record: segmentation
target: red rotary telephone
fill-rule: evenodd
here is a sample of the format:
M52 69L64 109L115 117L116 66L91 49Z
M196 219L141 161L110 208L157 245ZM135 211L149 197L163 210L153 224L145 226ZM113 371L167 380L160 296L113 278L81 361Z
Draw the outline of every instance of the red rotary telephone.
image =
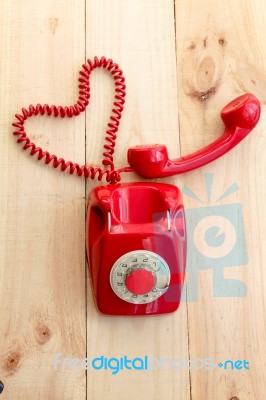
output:
M125 80L122 72L114 62L103 57L99 60L96 56L93 61L88 60L80 72L78 101L72 106L30 105L28 109L23 108L21 114L16 114L16 120L13 124L16 128L14 135L18 136L17 142L22 143L24 151L29 149L31 155L37 154L37 160L44 159L46 164L52 163L54 167L73 174L100 180L104 177L110 185L100 186L93 190L89 197L87 217L87 237L86 241L90 275L96 304L101 313L109 315L147 315L168 313L176 310L180 303L182 287L184 281L186 258L186 230L183 204L180 190L173 185L158 183L133 183L117 184L121 178L120 173L132 171L146 178L160 178L189 171L204 165L220 157L239 143L256 125L260 116L260 102L253 94L244 94L231 102L222 109L221 116L226 128L223 135L217 140L199 151L176 160L169 160L166 147L158 144L132 147L128 151L128 162L130 166L115 170L113 160L115 142L125 98ZM63 118L77 116L88 106L90 95L89 80L91 72L98 67L107 69L113 76L116 88L115 101L107 131L103 163L104 168L80 165L51 154L31 142L24 129L25 120L37 114Z

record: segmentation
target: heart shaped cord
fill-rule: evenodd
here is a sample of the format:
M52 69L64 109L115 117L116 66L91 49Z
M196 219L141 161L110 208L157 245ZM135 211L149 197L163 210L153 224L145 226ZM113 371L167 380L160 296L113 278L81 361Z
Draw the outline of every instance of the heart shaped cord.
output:
M54 168L59 167L62 171L66 171L73 175L76 172L78 176L82 176L93 179L96 177L100 181L104 176L107 182L115 183L121 180L120 172L129 172L131 168L127 167L119 169L114 169L113 155L116 142L116 136L125 102L126 88L123 73L119 66L110 59L103 57L99 60L96 56L93 61L87 59L87 64L82 64L82 69L79 73L79 96L77 102L72 106L53 106L37 104L36 106L30 105L28 109L22 108L22 113L15 115L17 121L11 124L18 129L12 133L16 136L20 136L16 141L23 144L23 150L30 149L30 155L38 154L37 160L44 160L46 165L52 162ZM25 121L32 116L44 115L63 118L77 116L88 106L90 97L90 86L89 81L91 72L97 68L102 68L106 69L112 74L115 84L115 98L111 115L109 121L105 139L107 143L104 146L102 165L108 168L102 168L95 166L80 165L71 161L67 161L52 154L33 143L27 135L24 128Z

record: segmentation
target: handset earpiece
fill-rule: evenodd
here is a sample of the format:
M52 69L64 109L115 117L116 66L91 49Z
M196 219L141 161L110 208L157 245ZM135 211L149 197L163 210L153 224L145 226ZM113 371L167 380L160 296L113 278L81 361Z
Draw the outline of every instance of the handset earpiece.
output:
M186 172L202 166L218 158L229 151L245 138L256 125L260 116L260 102L253 94L244 94L226 105L221 112L221 117L225 125L225 130L222 136L217 140L202 149L184 157L174 160L169 160L166 146L158 144L150 145L145 145L133 147L128 150L128 160L129 164L134 171L140 175L147 178L156 178L169 176Z

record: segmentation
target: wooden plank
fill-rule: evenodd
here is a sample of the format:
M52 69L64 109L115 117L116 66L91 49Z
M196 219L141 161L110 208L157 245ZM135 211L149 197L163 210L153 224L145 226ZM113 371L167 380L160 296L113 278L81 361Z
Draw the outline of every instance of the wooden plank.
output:
M169 0L137 0L133 2L129 0L102 0L87 3L86 55L90 58L96 55L111 58L120 65L126 77L127 91L126 105L121 124L115 157L116 166L126 166L126 152L128 147L139 144L159 142L167 144L171 150L171 155L177 154L179 150L175 52L174 21L174 11L173 2ZM110 318L98 315L93 304L90 287L88 293L88 319L87 324L88 356L122 357L126 355L130 358L146 356L161 358L188 358L187 347L187 333L186 308L183 303L177 314L147 318ZM99 399L148 399L189 399L188 370L174 370L166 369L151 371L122 371L115 375L108 371L98 371L88 370L88 398ZM92 78L92 101L86 117L87 147L87 161L100 163L105 128L113 99L113 83L108 75L97 71ZM122 176L122 182L139 181L138 177L132 174ZM88 182L88 192L98 183Z
M264 181L265 161L264 151L265 145L265 119L263 113L260 123L248 138L226 156L199 170L185 175L182 182L203 200L203 204L186 196L185 203L188 209L206 207L202 215L215 212L214 205L216 200L232 183L237 182L239 190L215 205L222 207L222 216L233 223L237 237L241 234L241 217L239 213L236 220L230 209L235 202L243 214L248 260L241 260L243 246L236 241L235 256L224 261L224 269L210 266L208 270L199 272L199 301L188 303L190 359L214 357L216 363L231 359L236 361L245 359L249 362L250 370L227 369L216 367L213 371L191 369L191 399L243 400L264 398L266 350L265 329L265 247L263 243L266 226L266 213L264 203L266 192ZM266 49L264 37L266 10L265 1L232 1L216 2L205 0L200 2L190 1L176 1L176 17L178 96L179 101L181 150L183 155L195 150L219 137L223 129L218 113L228 101L245 92L252 92L265 102L265 83ZM212 292L224 283L222 273L226 279L236 279L233 287L234 291L227 297L216 298ZM204 173L214 174L213 186L210 203L207 196ZM247 293L246 297L235 297L240 286L241 282L246 285ZM194 256L194 263L200 263L202 259L200 254ZM189 291L192 282L187 282ZM189 217L194 225L195 220ZM225 230L225 235L230 234Z
M75 2L53 1L11 1L0 2L1 28L1 112L0 121L1 127L0 146L2 151L0 172L1 190L0 205L1 213L0 236L1 247L0 254L0 378L5 386L1 399L86 399L86 379L84 370L54 370L54 356L60 352L63 357L82 357L86 350L86 321L84 232L85 210L85 185L83 180L63 174L35 160L21 150L11 135L13 115L31 103L70 104L76 102L78 68L84 59L85 37L84 1ZM85 115L69 120L38 118L27 121L26 125L32 140L55 153L84 163L85 127Z

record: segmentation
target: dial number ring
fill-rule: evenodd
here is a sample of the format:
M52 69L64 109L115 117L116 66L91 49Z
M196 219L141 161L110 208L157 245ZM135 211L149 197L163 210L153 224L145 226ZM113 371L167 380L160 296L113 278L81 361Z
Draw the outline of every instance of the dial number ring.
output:
M117 260L111 268L110 277L110 283L113 291L118 297L127 302L135 304L147 304L157 299L167 291L170 281L170 270L168 265L164 259L154 252L142 250L137 250L125 254ZM153 274L155 278L155 286L147 293L137 295L129 291L126 285L126 280L127 276L137 270L146 270Z

